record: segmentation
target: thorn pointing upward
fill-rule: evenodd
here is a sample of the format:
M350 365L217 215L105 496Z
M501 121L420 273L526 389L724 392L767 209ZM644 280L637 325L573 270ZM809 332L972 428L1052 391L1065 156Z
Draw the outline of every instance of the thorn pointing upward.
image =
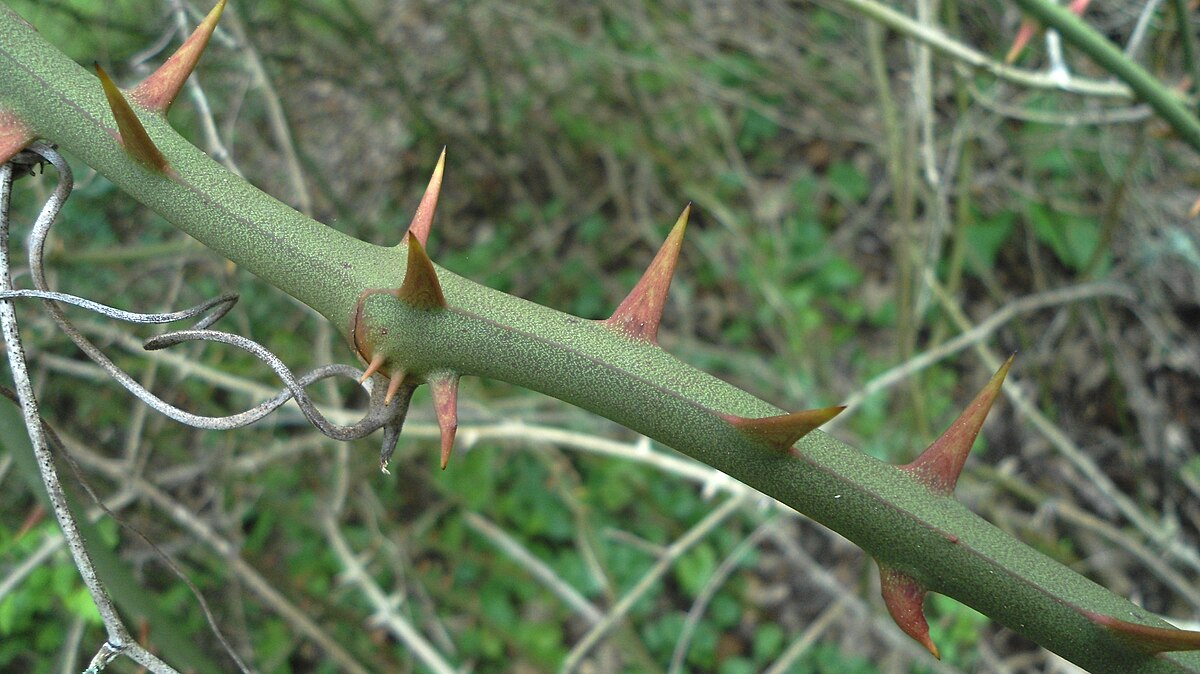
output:
M432 391L441 438L440 468L445 471L451 455L458 425L457 416L457 407L458 375L450 373L444 373L431 378L429 383Z
M407 236L408 240L408 257L406 273L401 286L395 293L398 298L414 308L429 310L444 308L446 304L436 272L432 262L414 233L410 231Z
M934 657L940 659L940 653L930 636L928 624L923 612L923 606L926 590L911 576L880 563L881 592L887 608L897 625L907 634L927 648Z
M1014 360L1015 354L1007 360L953 424L919 456L912 462L900 467L937 494L947 496L953 493L958 478L965 464L968 455L994 401L1000 392L1002 384Z
M219 0L207 16L184 43L153 73L140 84L130 91L130 97L142 108L162 114L166 113L181 90L186 80L194 70L216 27L226 4L226 0Z
M446 150L444 146L433 173L408 229L408 233L413 234L423 247L427 247L433 221L440 193L444 171Z
M97 62L94 66L117 124L121 141L127 153L141 164L160 172L166 172L169 167L167 161L150 138L138 117L120 90Z
M689 203L680 215L670 233L640 280L618 307L612 316L604 322L636 339L657 343L657 333L680 252L691 208Z
M845 409L844 405L832 407L800 411L790 414L761 418L749 418L732 415L722 415L732 425L751 439L769 444L782 452L788 452L793 445L810 432L828 421Z

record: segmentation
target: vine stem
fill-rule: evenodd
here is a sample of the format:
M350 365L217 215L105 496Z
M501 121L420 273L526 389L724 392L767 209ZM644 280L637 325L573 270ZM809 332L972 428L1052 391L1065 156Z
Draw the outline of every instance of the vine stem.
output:
M42 428L40 411L29 377L12 300L0 300L0 330L3 334L9 364L28 436L55 515L77 569L99 612L109 637L92 659L85 674L101 671L118 656L124 654L156 674L178 674L175 669L141 647L133 640L120 618L110 597L97 576L93 563L69 506ZM10 291L12 286L8 255L9 229L9 210L13 178L12 163L5 162L0 168L0 291ZM61 202L70 190L70 179L65 177L51 199Z

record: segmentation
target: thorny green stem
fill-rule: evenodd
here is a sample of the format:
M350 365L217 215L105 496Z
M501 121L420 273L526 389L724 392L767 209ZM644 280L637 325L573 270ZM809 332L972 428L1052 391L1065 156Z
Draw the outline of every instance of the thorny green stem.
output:
M1200 655L1193 653L1147 654L1094 620L1096 613L1150 626L1167 627L1164 622L1020 542L976 516L951 497L938 495L904 471L869 457L823 433L813 431L786 453L737 430L724 415L756 418L780 414L780 409L675 359L649 340L631 338L610 326L573 317L479 285L435 266L447 308L416 308L385 292L366 296L361 305L365 353L386 356L384 373L406 372L417 380L448 374L485 376L539 391L596 412L723 471L841 533L890 568L910 576L924 588L953 597L1094 672L1200 672ZM322 313L351 341L360 294L369 289L400 289L407 271L407 246L381 247L358 241L295 212L217 165L153 114L139 113L148 133L172 167L167 173L153 172L129 157L113 135L114 121L96 79L49 44L8 9L0 8L0 108L55 142L189 234Z
M1183 97L1172 91L1135 61L1125 54L1084 20L1053 0L1012 0L1023 10L1048 27L1058 31L1062 38L1086 54L1098 64L1126 83L1138 97L1147 103L1178 133L1181 138L1195 149L1200 151L1200 119L1190 111Z

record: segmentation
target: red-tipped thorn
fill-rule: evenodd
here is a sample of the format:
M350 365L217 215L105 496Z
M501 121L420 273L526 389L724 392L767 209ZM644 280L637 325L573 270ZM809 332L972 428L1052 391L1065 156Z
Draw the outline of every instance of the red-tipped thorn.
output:
M35 138L33 131L24 123L14 115L4 110L0 110L0 164L5 163L31 143Z
M1169 652L1200 650L1200 632L1179 629L1172 627L1155 627L1131 622L1105 615L1084 610L1083 614L1091 621L1108 629L1120 638L1128 642L1138 649L1150 654Z
M640 280L605 323L636 339L657 343L657 334L670 286L678 260L691 208L689 203L680 215L668 236Z
M1016 61L1036 32L1038 25L1033 19L1027 17L1022 19L1020 26L1012 44L1004 59L1006 64L1011 65Z
M442 374L430 379L430 384L441 437L441 444L440 465L442 470L446 469L451 455L458 425L457 418L457 394L459 377L454 374Z
M1014 360L1015 354L1007 360L953 424L919 456L912 462L899 467L926 485L934 493L947 496L953 493L958 478L965 464L968 455L993 403L1000 392L1002 384Z
M395 397L401 386L404 382L406 375L403 371L392 373L384 400L384 406L390 405Z
M184 43L152 74L129 92L130 97L142 108L162 114L166 114L189 76L194 70L216 27L226 4L226 0L219 0L207 16Z
M150 138L136 114L116 85L98 63L94 65L117 124L121 141L127 153L136 160L149 168L165 173L168 169L167 161Z
M385 357L381 354L376 354L372 359L358 383L363 384L370 379L371 376L378 372L384 363Z
M770 445L782 452L788 452L793 445L810 432L828 421L844 410L844 406L831 407L801 411L789 414L762 418L749 418L732 415L722 415L729 423L751 439Z
M940 660L940 653L930 636L928 624L924 615L923 606L926 591L912 576L880 564L881 592L887 608L897 625L907 634L926 648L936 658Z
M414 235L423 247L427 247L433 221L440 193L444 171L446 149L443 148L425 192L419 204L407 232Z
M1012 45L1005 57L1005 63L1011 65L1017 60L1038 29L1038 25L1032 18L1024 18L1021 23ZM1081 17L1091 0L1073 0L1067 9L1075 14Z
M397 297L414 308L428 310L440 309L447 307L434 266L415 234L410 231L408 235L408 257L406 273L401 286L396 292Z

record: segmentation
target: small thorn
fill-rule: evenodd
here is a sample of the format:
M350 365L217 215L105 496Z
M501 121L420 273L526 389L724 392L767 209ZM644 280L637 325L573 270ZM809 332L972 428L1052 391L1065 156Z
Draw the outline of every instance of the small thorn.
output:
M385 359L383 354L379 353L374 356L359 381L360 384L363 384L370 379L371 376L378 372L384 363Z
M32 130L15 115L4 110L0 110L0 164L7 162L32 142L36 137Z
M1089 620L1110 630L1117 636L1146 653L1153 654L1167 652L1190 651L1200 650L1200 632L1180 629L1172 627L1156 627L1135 623L1106 615L1087 611L1082 612Z
M881 592L889 613L901 630L920 643L936 658L940 660L940 653L930 636L928 624L923 612L923 606L926 590L911 576L887 566L880 564Z
M636 339L657 343L657 334L670 286L678 260L691 208L690 202L678 218L667 238L639 281L605 323Z
M425 192L419 204L409 227L408 232L414 235L423 247L427 247L433 220L440 194L444 170L446 151L445 146L443 148Z
M937 494L947 496L953 493L958 478L965 464L968 455L993 403L1000 392L1002 384L1015 358L1015 353L1003 364L955 422L919 456L913 461L900 467Z
M391 376L384 400L384 405L387 406L391 404L404 381L406 376L404 372L397 372Z
M1038 27L1037 23L1032 19L1027 17L1023 18L1013 42L1005 57L1004 61L1006 65L1012 65L1018 58L1034 35Z
M457 394L459 377L455 374L444 374L431 379L430 384L434 401L436 414L441 436L441 446L440 465L442 470L446 470L451 454L458 425L457 418Z
M447 306L434 266L415 234L408 232L408 259L405 277L400 288L396 293L397 297L414 308L428 310L441 309Z
M226 0L219 0L207 16L180 47L152 74L130 91L130 97L142 108L165 115L181 90L186 80L194 70L216 27L226 4Z
M167 172L168 162L150 138L138 117L116 85L98 63L94 65L118 127L121 141L127 153L136 160L146 166L160 172Z
M1004 61L1007 66L1015 63L1038 29L1037 21L1027 17L1022 20L1017 33ZM1069 11L1079 16L1083 14L1091 0L1073 0L1068 7Z
M762 418L749 418L732 415L722 415L727 421L740 431L753 439L770 445L783 452L789 451L793 445L810 432L828 421L844 410L844 405L801 411L789 414Z

